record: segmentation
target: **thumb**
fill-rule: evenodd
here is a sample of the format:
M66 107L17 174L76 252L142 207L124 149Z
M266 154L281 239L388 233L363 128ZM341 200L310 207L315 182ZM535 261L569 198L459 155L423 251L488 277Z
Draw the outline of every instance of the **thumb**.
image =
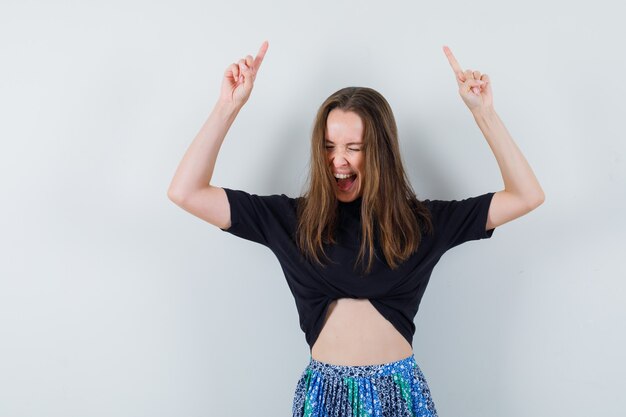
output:
M474 88L484 87L486 83L485 81L472 79L468 79L463 83L464 89L467 93L468 92Z

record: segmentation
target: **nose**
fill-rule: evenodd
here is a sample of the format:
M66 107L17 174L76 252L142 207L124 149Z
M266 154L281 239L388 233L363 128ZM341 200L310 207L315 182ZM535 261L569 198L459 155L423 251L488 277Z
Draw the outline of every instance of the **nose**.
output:
M347 161L348 161L344 154L344 153L339 150L336 149L331 153L330 158L332 162L334 167L339 167L347 165Z
M335 154L337 155L332 156L333 163L334 163L337 165L342 165L346 163L347 162L347 158L344 156L340 154Z
M346 158L345 158L341 156L334 156L332 162L332 166L335 168L340 168L345 167L349 165Z

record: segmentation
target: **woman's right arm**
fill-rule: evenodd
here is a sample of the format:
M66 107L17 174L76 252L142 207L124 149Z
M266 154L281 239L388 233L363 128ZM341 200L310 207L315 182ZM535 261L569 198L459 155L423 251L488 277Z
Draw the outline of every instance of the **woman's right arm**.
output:
M266 40L262 45L255 59L250 54L244 59L230 65L225 71L220 96L212 111L184 155L170 184L167 194L169 199L182 208L194 215L224 230L230 227L230 207L225 191L221 188L210 184L218 153L225 136L240 110L247 101L251 92L257 72L263 60L268 44Z

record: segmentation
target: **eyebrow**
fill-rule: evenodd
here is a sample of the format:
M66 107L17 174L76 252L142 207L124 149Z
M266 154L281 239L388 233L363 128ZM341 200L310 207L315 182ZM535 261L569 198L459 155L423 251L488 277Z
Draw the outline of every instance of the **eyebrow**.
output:
M347 145L361 145L364 143L362 142L351 142L347 143ZM329 143L333 143L334 145L334 142L328 139L325 139L325 142Z

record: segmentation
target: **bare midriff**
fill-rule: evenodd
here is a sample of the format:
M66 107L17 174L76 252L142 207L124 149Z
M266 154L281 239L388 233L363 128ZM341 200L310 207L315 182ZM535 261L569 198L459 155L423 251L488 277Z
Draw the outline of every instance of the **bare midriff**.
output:
M380 314L368 299L341 298L331 302L327 310L325 321L322 329L311 350L311 357L316 360L330 364L354 366L389 363L406 358L412 355L412 347L408 342L389 321Z

